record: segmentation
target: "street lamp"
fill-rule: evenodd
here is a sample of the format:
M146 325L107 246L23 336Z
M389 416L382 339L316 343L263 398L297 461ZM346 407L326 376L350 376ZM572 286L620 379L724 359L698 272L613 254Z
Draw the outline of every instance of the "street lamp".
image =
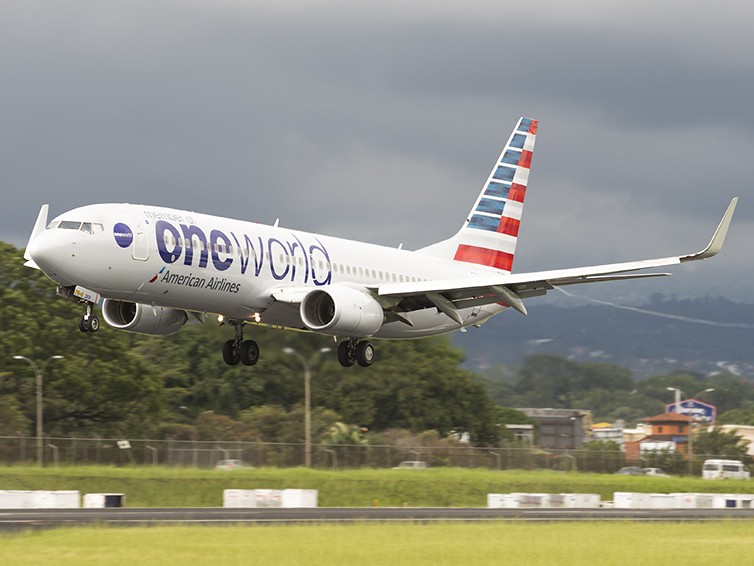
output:
M12 359L21 360L25 360L32 368L36 377L36 442L37 462L38 466L43 466L44 462L43 437L43 375L47 366L52 360L63 359L63 355L55 355L50 357L39 367L30 359L24 356L16 355Z
M304 369L304 387L305 399L304 403L305 419L305 467L311 467L311 453L312 449L311 432L311 384L310 359L308 362L296 349L289 347L283 349L284 353L296 356L301 363ZM330 348L324 347L317 352L321 353L329 352Z

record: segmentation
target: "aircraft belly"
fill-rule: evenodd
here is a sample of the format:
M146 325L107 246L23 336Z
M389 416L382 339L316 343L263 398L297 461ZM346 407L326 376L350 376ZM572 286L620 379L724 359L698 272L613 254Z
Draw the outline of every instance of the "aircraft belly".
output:
M435 309L427 309L412 312L405 315L413 323L413 327L399 321L386 324L373 337L385 339L406 339L426 337L449 333L461 329L461 325L444 314L439 312ZM463 309L458 312L464 321L464 327L483 324L486 320L506 309L498 305L489 305L481 309Z
M279 326L299 330L306 328L302 321L298 304L291 304L278 302L274 302L265 310L261 314L261 325Z

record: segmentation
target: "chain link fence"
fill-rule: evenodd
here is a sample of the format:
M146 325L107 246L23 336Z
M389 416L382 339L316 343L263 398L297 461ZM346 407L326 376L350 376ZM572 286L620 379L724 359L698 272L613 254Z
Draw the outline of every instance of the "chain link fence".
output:
M312 466L322 469L392 468L404 461L421 461L432 467L460 467L498 469L546 469L560 471L585 471L611 474L623 466L660 467L672 474L699 474L703 460L711 456L695 455L693 462L676 453L644 453L639 461L628 462L622 451L543 449L533 446L483 448L470 446L447 447L423 446L313 444L312 449ZM124 466L129 465L213 468L222 460L239 460L251 467L303 467L305 459L305 444L220 441L197 441L87 438L43 438L43 463L47 466L100 465ZM34 437L0 437L0 465L33 465L37 463L37 445Z

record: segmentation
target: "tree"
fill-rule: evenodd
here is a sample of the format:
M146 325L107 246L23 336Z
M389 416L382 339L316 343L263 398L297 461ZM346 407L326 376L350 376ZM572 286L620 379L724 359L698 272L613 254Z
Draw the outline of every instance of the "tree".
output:
M750 426L754 426L754 403L749 402L748 404L740 408L729 410L719 415L717 419L717 424L721 425L726 424L733 424Z
M693 448L694 454L699 455L715 456L723 458L741 460L748 464L752 462L752 458L747 453L749 441L744 439L734 431L725 431L719 427L713 427L706 430L700 430L694 433L693 440Z
M514 435L505 425L524 424L533 426L533 435L535 443L539 435L539 426L536 420L532 419L524 413L516 409L499 406L495 408L496 420L496 425L500 432L500 438L509 442L514 440Z

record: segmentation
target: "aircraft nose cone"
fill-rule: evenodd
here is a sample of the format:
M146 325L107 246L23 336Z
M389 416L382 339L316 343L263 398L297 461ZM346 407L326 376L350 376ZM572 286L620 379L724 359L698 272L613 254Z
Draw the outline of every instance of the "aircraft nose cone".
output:
M27 253L36 266L40 269L50 278L62 285L70 285L74 283L65 274L65 266L70 264L71 259L73 256L72 243L68 239L53 231L45 231L36 236L27 246Z

